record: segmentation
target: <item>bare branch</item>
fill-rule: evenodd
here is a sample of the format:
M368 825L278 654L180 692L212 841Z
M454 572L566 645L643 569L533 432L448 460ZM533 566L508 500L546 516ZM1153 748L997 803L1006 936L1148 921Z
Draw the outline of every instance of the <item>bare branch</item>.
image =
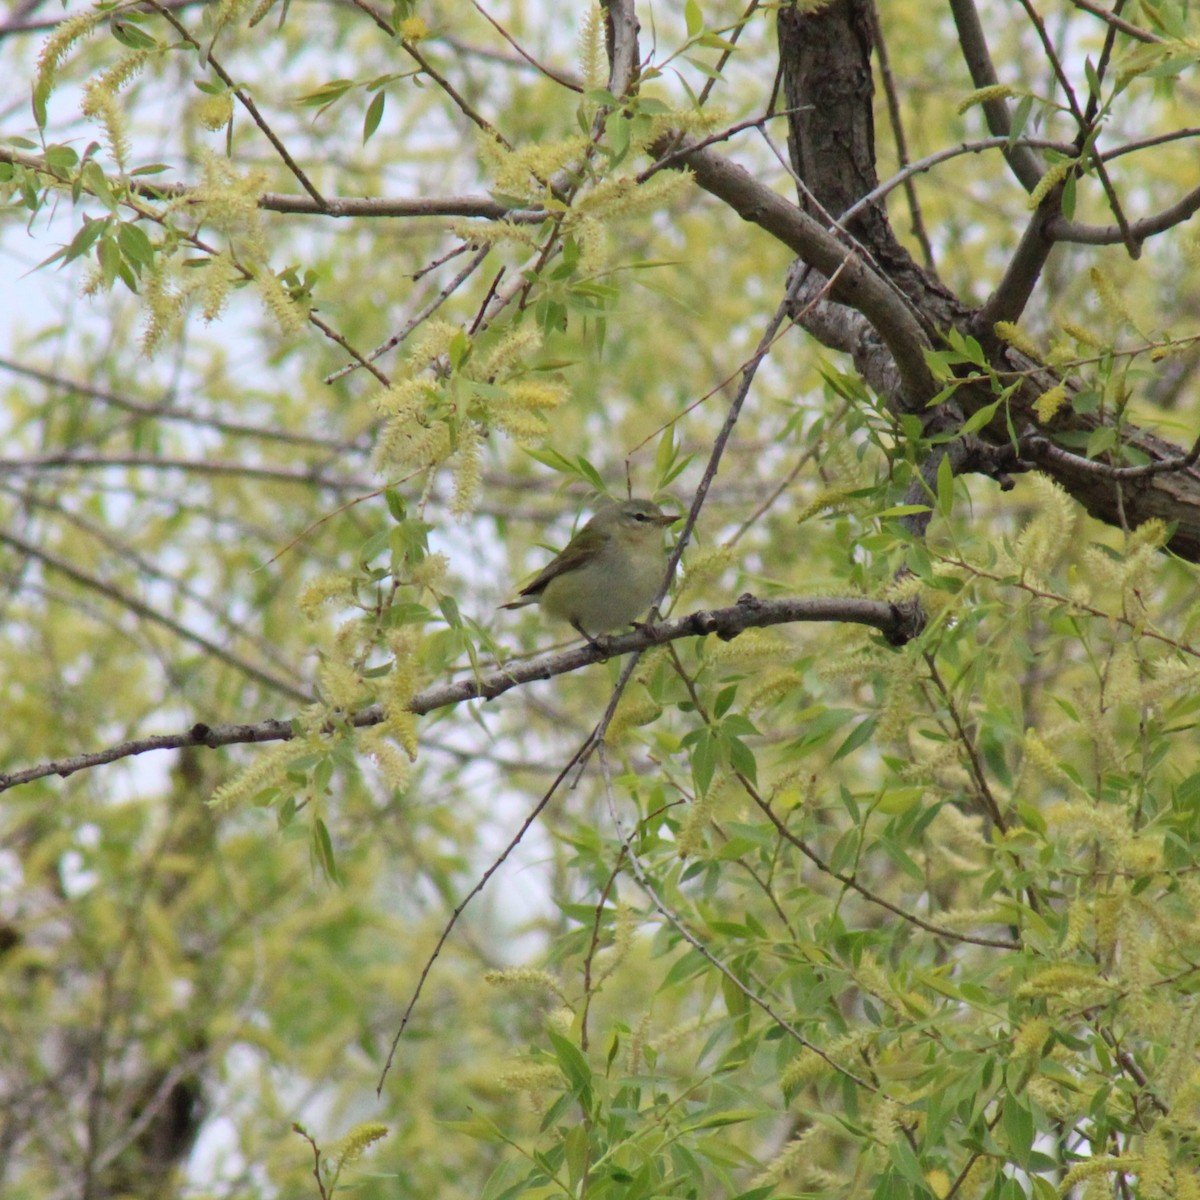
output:
M870 15L873 28L873 36L888 113L896 148L897 159L902 169L909 165L908 147L903 125L901 107L875 0L870 1ZM913 234L921 248L924 264L931 271L935 266L932 245L925 226L918 197L909 177L904 180L905 194L911 217ZM844 214L841 220L844 224L848 219Z
M1200 437L1195 441L1187 454L1163 459L1139 465L1116 466L1075 455L1055 445L1038 433L1021 439L1022 452L1039 461L1055 463L1062 466L1067 466L1078 472L1115 480L1143 479L1193 467L1200 459Z
M1164 39L1153 33L1120 18L1117 14L1090 0L1070 0L1075 7L1099 18L1111 27L1141 42L1149 44L1161 43Z
M636 82L639 69L638 35L640 27L636 14L633 0L600 0L605 14L610 66L609 91L618 98L624 98Z
M1059 183L1043 200L1028 223L999 283L980 310L977 319L977 327L990 330L997 321L1017 321L1029 300L1045 266L1054 244L1045 231L1049 222L1060 214L1063 188Z
M263 426L254 426L203 415L172 405L135 400L129 397L0 356L0 369L58 388L105 403L121 410L156 420L175 421L212 429L231 436L253 438L315 448L327 452L362 454L367 450L366 444L342 441Z
M428 304L424 306L394 335L366 356L367 362L372 362L400 344L418 327L438 310L454 293L482 264L490 252L490 245L483 245L472 257L464 268L447 283ZM324 378L325 384L331 384L364 364L360 362L346 365Z
M0 459L0 472L19 472L40 471L50 468L82 468L105 469L114 467L162 470L179 470L202 475L231 475L326 489L339 492L372 490L377 486L372 482L351 477L334 477L321 474L315 469L292 469L200 459L173 459L150 455L122 454L103 455L64 452L23 458Z
M714 635L728 641L747 629L799 622L848 622L878 629L892 644L901 644L919 633L920 617L901 605L857 597L836 598L814 597L762 600L744 594L733 607L701 611L640 627L635 631L502 667L480 676L432 686L414 695L409 710L419 715L475 699L491 700L514 688L578 670L586 666L686 637ZM269 720L253 724L196 725L184 732L130 740L96 752L77 755L0 776L0 791L53 775L63 776L151 751L196 746L215 747L292 739L294 731L291 721ZM385 717L379 706L370 706L350 719L356 729L379 724Z
M841 271L831 297L860 311L877 330L894 357L907 403L918 410L938 390L925 362L923 349L930 344L923 328L891 286L814 219L738 165L707 149L685 147L680 162L692 170L699 185L734 209L743 218L770 233L828 278Z
M236 85L233 79L213 57L211 51L206 54L200 45L171 11L157 0L148 0L152 8L160 14L199 54L243 106L274 148L284 163L304 189L316 203L323 206L325 202L306 174L271 128L248 93Z
M505 28L482 7L478 0L472 0L474 7L515 51L528 63L544 76L576 93L583 93L584 87L574 79L542 64L523 48Z
M511 208L486 196L452 196L420 198L352 197L332 197L315 200L309 195L267 192L258 197L258 206L264 210L287 214L312 215L340 218L417 218L460 217L510 221L517 224L538 224L548 218L543 210ZM122 181L132 194L151 201L186 198L194 192L194 187L186 183L153 183L142 180ZM62 173L50 167L42 157L0 146L0 161L44 173L63 182L70 182Z
M1136 244L1185 222L1200 209L1200 186L1185 195L1173 205L1152 216L1130 223L1126 226L1093 226L1068 220L1060 214L1048 222L1044 231L1046 236L1054 241L1099 245L1127 243L1130 239Z
M995 86L999 81L992 62L981 23L973 0L949 0L964 58L974 85L977 89ZM1005 157L1014 175L1026 191L1032 192L1044 172L1043 163L1025 146L1015 145L1005 151ZM1007 103L1003 98L996 98L983 103L983 109L989 130L994 135L1007 139L1013 130Z
M174 619L104 580L81 570L73 564L7 531L0 530L0 542L38 562L47 568L70 579L91 592L102 595L140 617L158 624L182 640L192 644L234 669L263 685L301 703L308 703L312 697L289 680L283 679L244 659L203 635L187 628Z

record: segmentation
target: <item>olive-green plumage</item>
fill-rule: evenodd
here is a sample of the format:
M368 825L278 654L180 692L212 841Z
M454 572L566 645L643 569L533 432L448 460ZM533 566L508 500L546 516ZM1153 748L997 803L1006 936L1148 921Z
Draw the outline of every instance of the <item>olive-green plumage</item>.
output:
M605 504L558 555L520 592L518 598L500 607L509 609L537 603L550 617L568 622L586 638L632 623L650 604L663 580L666 562L661 530L678 519L647 499Z

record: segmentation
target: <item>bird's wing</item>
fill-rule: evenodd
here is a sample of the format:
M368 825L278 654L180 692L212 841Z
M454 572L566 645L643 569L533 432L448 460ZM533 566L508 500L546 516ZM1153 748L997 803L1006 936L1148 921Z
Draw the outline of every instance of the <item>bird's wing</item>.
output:
M585 526L571 541L526 587L522 588L518 594L523 597L539 597L548 584L554 579L581 566L596 553L596 548L592 543L592 538L583 536L589 532Z

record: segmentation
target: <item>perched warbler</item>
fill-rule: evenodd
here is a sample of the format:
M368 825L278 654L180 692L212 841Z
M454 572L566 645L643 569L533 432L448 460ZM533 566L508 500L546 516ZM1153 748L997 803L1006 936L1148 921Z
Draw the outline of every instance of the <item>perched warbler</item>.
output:
M552 618L569 622L589 643L593 637L631 623L649 606L663 580L665 564L662 530L679 518L665 514L654 502L636 499L619 503L607 502L519 594L518 598L500 607L511 609L537 603Z

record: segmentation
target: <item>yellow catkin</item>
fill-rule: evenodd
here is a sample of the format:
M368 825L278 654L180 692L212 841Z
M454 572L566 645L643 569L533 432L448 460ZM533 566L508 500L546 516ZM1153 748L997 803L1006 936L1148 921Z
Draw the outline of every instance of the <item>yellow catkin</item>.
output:
M485 982L494 987L526 988L547 991L565 1003L566 997L558 981L547 972L536 968L520 967L487 971L483 977Z
M356 578L347 572L322 574L305 586L298 600L298 606L302 614L308 619L313 620L325 605L335 602L342 604L349 603L354 599L357 582Z
M1080 344L1090 349L1099 349L1104 343L1104 339L1098 334L1082 326L1072 322L1064 321L1061 326L1063 332Z
M1131 323L1129 313L1120 294L1120 291L1112 277L1098 267L1091 267L1088 273L1089 282L1110 318L1117 324Z
M734 563L735 557L733 549L727 546L719 546L702 550L689 556L679 591L680 596L691 594L718 579Z
M1141 1168L1139 1174L1139 1196L1145 1200L1165 1200L1172 1195L1172 1173L1169 1150L1160 1124L1149 1133L1143 1148Z
M857 489L853 488L826 489L813 496L797 513L795 519L797 524L801 524L819 514L829 511L851 506L854 502L851 494Z
M579 60L580 70L586 89L591 90L603 87L606 81L608 70L604 44L603 13L599 4L590 4L586 10L580 25L579 42Z
M233 117L233 95L229 91L214 95L205 95L198 103L196 109L197 120L204 128L214 132L225 128Z
M1048 1017L1035 1017L1028 1020L1020 1026L1013 1038L1013 1055L1032 1058L1040 1057L1043 1047L1054 1027Z
M552 381L539 381L521 380L506 385L509 402L515 408L535 413L552 412L562 405L568 397L567 389L560 384Z
M429 554L413 567L410 574L410 579L414 586L434 589L440 586L445 579L449 569L449 559L444 553L435 552Z
M1113 986L1087 968L1068 964L1060 964L1043 969L1022 984L1017 991L1018 996L1026 998L1040 996L1062 996L1069 993Z
M612 936L613 965L622 962L628 955L633 946L635 933L641 920L640 914L630 905L621 902L617 907Z
M645 1012L630 1034L627 1050L627 1069L630 1074L636 1075L641 1073L644 1065L644 1055L651 1023L651 1017L649 1012Z
M504 376L515 368L519 367L541 348L542 338L540 331L530 325L508 328L482 360L479 370L480 377L494 380Z
M812 1124L786 1145L783 1149L768 1166L750 1181L750 1188L774 1187L797 1171L801 1170L814 1159L814 1143L820 1138L822 1127L818 1124Z
M522 1063L506 1069L498 1074L497 1081L503 1091L535 1093L556 1089L561 1083L561 1076L557 1067L547 1064Z
M617 745L624 735L632 729L645 725L656 719L661 714L661 708L644 690L627 688L618 703L617 708L605 734L605 742L609 745Z
M888 1149L893 1145L898 1135L900 1120L900 1105L890 1097L882 1097L877 1100L869 1120L873 1138L881 1149Z
M213 807L230 808L235 804L251 798L259 792L278 783L283 779L292 760L308 751L305 743L283 742L257 754L254 760L228 781L215 790L209 802Z
M335 1148L332 1156L341 1167L354 1162L373 1144L388 1135L389 1131L388 1127L380 1123L365 1123L355 1127L341 1139Z
M317 680L320 693L326 703L332 711L350 712L354 709L361 694L362 680L358 672L342 662L334 661L324 661L317 672Z
M383 726L376 726L362 732L359 736L359 748L361 753L373 761L386 785L395 791L404 792L412 778L411 759L389 739L388 732Z
M702 796L696 798L688 807L678 835L677 844L677 854L682 860L690 857L703 849L705 837L711 824L716 802L718 788L714 785Z
M967 95L958 105L956 109L957 114L961 115L976 105L983 105L995 100L1006 99L1014 95L1013 89L1007 85L1001 84L997 84L978 89Z
M544 439L549 431L549 425L545 417L539 414L519 409L502 407L493 405L487 413L490 423L508 435L519 444L534 444Z
M634 177L618 176L603 180L577 200L572 212L580 217L587 215L598 219L610 216L626 218L662 210L691 189L692 181L686 172L662 171L640 185Z
M1124 906L1124 896L1117 894L1109 894L1095 898L1093 902L1093 910L1096 934L1096 951L1102 962L1109 960L1115 952L1120 931L1122 910Z
M85 112L98 120L104 132L104 138L111 156L119 171L125 172L131 151L125 114L115 94L107 91L98 91L85 98Z
M296 337L303 331L307 318L307 312L293 300L276 275L269 270L264 269L257 272L254 277L254 282L264 309L276 323L280 331L287 337Z
M190 215L200 210L205 222L228 236L237 236L241 250L254 257L261 258L267 253L259 199L266 186L266 176L260 170L241 175L230 162L209 150L200 152L201 178L186 194L173 200L171 206L185 211ZM270 274L265 267L258 270L260 275Z
M937 1200L941 1200L948 1195L952 1184L951 1178L946 1171L939 1169L931 1169L925 1173L925 1182Z
M1200 1174L1195 1167L1185 1163L1179 1163L1174 1176L1175 1200L1200 1200Z
M809 1049L803 1048L798 1055L789 1062L781 1074L779 1081L781 1089L785 1094L793 1093L828 1074L833 1069L822 1057Z
M46 91L54 86L63 61L71 48L76 42L88 35L102 22L107 23L111 14L106 10L98 8L70 17L58 24L44 44L38 58L35 87Z
M1030 194L1027 203L1029 210L1036 209L1050 192L1067 178L1076 165L1076 159L1067 159L1051 165Z
M1141 1165L1141 1160L1133 1157L1097 1156L1074 1165L1058 1183L1060 1195L1066 1196L1074 1186L1080 1182L1111 1173L1119 1172L1136 1175Z
M780 668L773 670L768 670L755 677L752 685L744 694L744 705L747 710L765 709L785 699L804 695L805 681L801 673L792 669Z
M500 145L489 135L483 134L477 138L476 146L485 168L492 176L495 190L505 195L537 203L548 196L550 182L555 175L573 165L585 154L590 143L588 138L581 133L558 141L546 141L510 150Z
M1008 344L1035 361L1042 361L1042 352L1033 340L1013 322L1001 321L995 323L993 327L996 335Z
M1074 501L1063 489L1043 476L1038 476L1030 482L1037 495L1038 510L1018 536L1014 545L1014 557L1017 568L1041 577L1048 572L1066 551L1072 547L1079 518L1079 513Z
M397 29L397 34L403 42L416 43L426 39L431 36L431 29L427 22L419 16L412 16L401 21Z
M763 665L777 663L792 657L794 652L786 640L763 629L749 629L728 642L721 642L705 647L705 660L715 666L751 670Z
M482 479L481 440L476 426L469 421L459 429L457 450L454 456L454 492L450 507L451 514L461 517L470 513Z
M211 258L201 274L200 295L202 299L201 319L210 324L220 316L226 305L233 288L243 277L230 256L224 253L218 253Z
M1046 424L1051 422L1067 401L1067 389L1065 384L1061 383L1042 393L1035 401L1033 406L1034 414L1039 423Z
M1090 906L1077 898L1071 901L1067 913L1067 926L1061 950L1065 955L1082 947L1091 916Z

